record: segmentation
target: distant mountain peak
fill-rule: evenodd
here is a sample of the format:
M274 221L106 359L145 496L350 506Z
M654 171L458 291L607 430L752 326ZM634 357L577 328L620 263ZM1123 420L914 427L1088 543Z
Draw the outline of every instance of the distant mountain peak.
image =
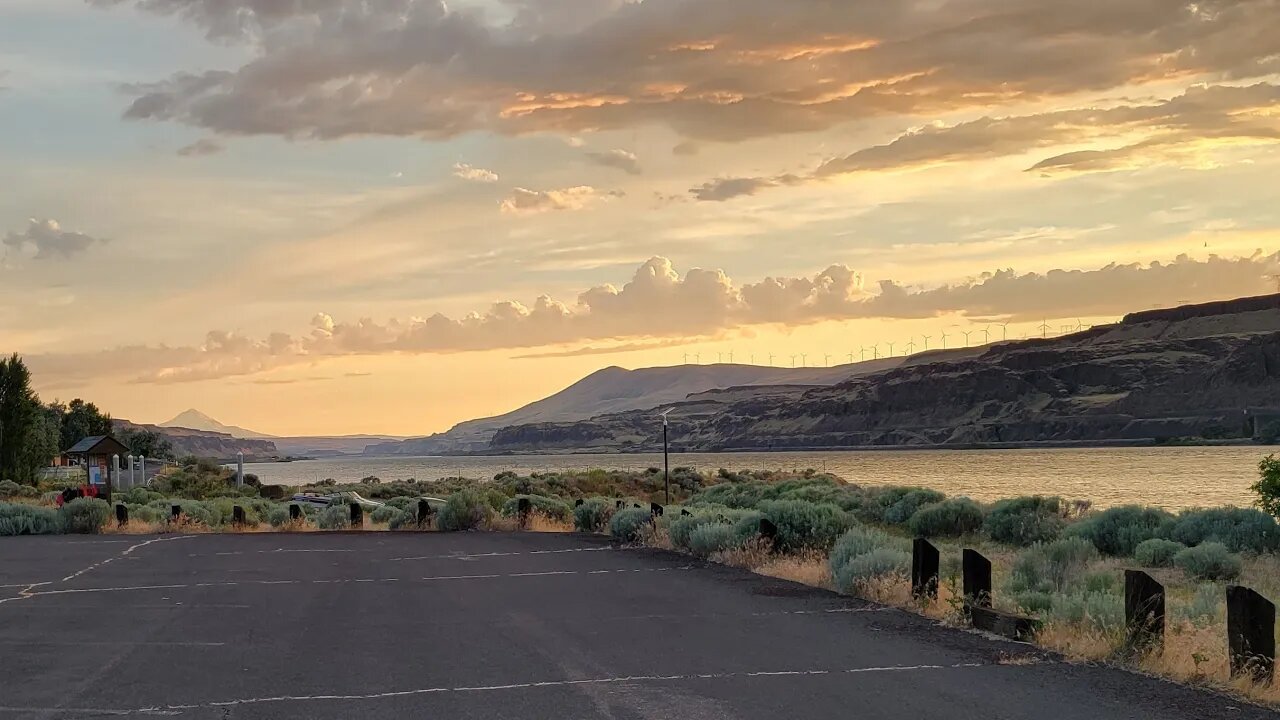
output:
M269 438L273 436L232 425L227 425L194 408L189 408L166 422L158 423L160 427L184 428L212 432L224 433L237 438Z

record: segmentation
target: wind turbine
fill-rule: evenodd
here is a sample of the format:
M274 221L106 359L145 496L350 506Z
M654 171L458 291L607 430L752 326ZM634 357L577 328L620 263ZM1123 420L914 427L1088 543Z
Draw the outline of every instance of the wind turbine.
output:
M831 355L827 354L824 354L824 367L830 367L830 361Z
M887 342L887 344L889 351L889 357L892 357L894 354L894 347L895 343L891 342Z
M700 361L700 353L695 353L694 355L696 364L701 364Z
M909 340L906 344L906 351L908 355L913 354L915 349L916 345L913 338L909 338Z
M791 367L794 368L796 367L796 361L797 355L794 354L790 356L791 360Z
M1007 321L1001 324L1002 330L1002 341L1007 341L1007 329L1010 323Z
M683 364L688 364L689 357L689 353L684 353L683 358Z
M802 365L802 367L807 367L807 354L803 353L801 353Z
M967 330L965 331L961 331L965 338L965 348L970 347L970 337L973 331L971 330Z
M928 343L932 336L924 335L922 335L922 336L924 343L924 350L927 351L928 349Z
M853 355L854 355L851 351L848 355L849 364L853 364Z
M981 330L984 336L983 344L990 344L990 324Z
M860 351L861 361L865 361L866 348L861 346Z
M941 334L942 349L946 349L946 340L948 336L944 328Z
M1079 317L1077 320L1076 331L1081 331L1085 328Z
M755 359L756 356L753 352L750 356L750 363L753 367L756 364Z
M730 364L734 364L734 351L730 350L728 353L729 362Z
M875 344L871 347L873 351L873 359L878 359L879 355L878 354L878 344Z
M723 352L717 352L717 364L721 364L723 361Z
M1041 322L1043 323L1036 328L1042 330L1042 338L1047 338L1047 333L1051 327L1047 323L1047 319Z
M774 366L774 360L775 356L772 352L768 356L769 364L770 368Z

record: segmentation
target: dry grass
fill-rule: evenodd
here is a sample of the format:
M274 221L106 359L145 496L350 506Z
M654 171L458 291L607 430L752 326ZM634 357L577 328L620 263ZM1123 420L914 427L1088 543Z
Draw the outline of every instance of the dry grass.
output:
M769 557L761 564L754 569L755 573L826 589L833 589L832 581L828 562L825 556L815 553L806 553L795 555L774 555Z
M561 520L539 512L535 512L530 515L527 531L539 533L569 533L575 530L574 524L572 520Z
M121 526L112 517L101 531L105 534L136 535L141 534L156 534L168 532L168 523L162 522L149 523L134 519L130 519L125 525Z
M709 559L713 562L758 572L760 568L769 563L772 558L770 542L761 537L743 546L713 553ZM801 583L805 580L796 580Z
M668 550L675 550L674 546L671 541L668 530L655 524L641 527L639 543L646 546L656 548Z
M1232 691L1259 702L1280 704L1280 685L1266 685L1255 683L1246 677L1233 680L1230 676L1228 643L1225 623L1217 622L1202 626L1185 622L1168 626L1164 645L1141 659L1137 665L1142 671L1190 684L1208 685L1216 689Z
M1036 636L1035 641L1037 645L1056 651L1072 660L1098 662L1113 659L1123 646L1123 638L1111 633L1107 633L1087 624L1075 623L1046 622Z

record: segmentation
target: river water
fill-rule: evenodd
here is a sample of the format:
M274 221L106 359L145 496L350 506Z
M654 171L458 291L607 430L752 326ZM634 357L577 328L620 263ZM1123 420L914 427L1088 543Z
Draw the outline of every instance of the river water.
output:
M1279 448L1239 446L1231 447L1093 448L998 450L905 450L772 453L672 453L670 467L689 466L712 472L720 468L785 470L811 468L831 472L851 482L870 485L904 484L929 486L951 495L966 495L982 502L1025 494L1054 494L1070 499L1089 499L1097 506L1139 503L1171 509L1252 503L1249 487L1255 480L1258 461ZM486 457L351 457L276 463L246 463L246 472L256 473L264 483L299 485L332 478L340 482L354 482L371 475L386 481L411 479L432 480L449 476L488 478L507 469L521 473L597 468L634 469L662 466L662 454L630 454L626 455L521 455Z

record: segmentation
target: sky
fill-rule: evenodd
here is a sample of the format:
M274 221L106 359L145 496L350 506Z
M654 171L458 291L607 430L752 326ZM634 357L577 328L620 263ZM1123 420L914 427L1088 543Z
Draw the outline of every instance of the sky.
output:
M160 422L191 406L227 422L278 435L365 433L424 435L470 418L501 413L561 389L596 369L715 362L834 364L937 347L1055 334L1148 308L1275 292L1280 274L1280 0L901 0L168 0L0 0L0 351L24 355L43 399L83 397L133 422Z

